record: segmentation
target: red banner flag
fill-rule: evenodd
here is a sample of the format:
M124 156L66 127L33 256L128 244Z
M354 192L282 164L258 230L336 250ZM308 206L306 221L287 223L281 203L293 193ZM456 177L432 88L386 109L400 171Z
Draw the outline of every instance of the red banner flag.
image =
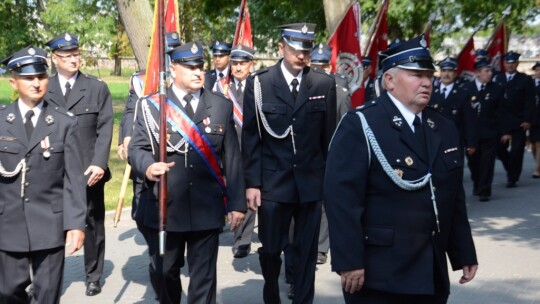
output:
M505 72L503 63L504 59L504 55L507 51L507 37L506 28L504 22L500 22L487 44L486 49L489 55L490 60L494 71L499 72Z
M474 79L474 65L476 57L476 53L474 43L473 34L468 40L461 51L457 57L457 61L458 65L457 74L458 76L462 76L468 79Z
M329 46L332 47L332 55L331 60L332 72L338 72L346 76L349 80L349 87L351 94L352 107L354 108L364 103L364 91L362 78L363 70L361 62L360 35L361 31L360 12L360 5L356 1L350 5L343 18L332 35L328 43Z
M151 39L146 69L146 74L143 89L143 95L146 95L157 92L159 81L159 59L158 22L157 8L158 2L156 0L156 7L154 15ZM178 0L168 0L165 10L165 14L164 18L165 22L164 26L166 32L178 32L178 22L177 13L178 11L176 1Z
M238 44L253 48L252 29L250 20L250 16L247 5L247 0L242 0L240 10L239 19L238 21L234 39L233 46Z
M370 77L374 79L376 77L376 73L378 69L378 53L387 49L388 47L388 35L387 14L389 6L390 1L388 0L382 4L380 11L379 18L375 20L375 30L368 49L367 56L372 60Z

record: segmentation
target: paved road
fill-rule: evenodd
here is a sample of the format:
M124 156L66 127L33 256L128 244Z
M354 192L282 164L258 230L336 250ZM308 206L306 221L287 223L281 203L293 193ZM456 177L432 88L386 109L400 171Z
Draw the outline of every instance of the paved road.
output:
M540 180L531 178L532 158L527 152L522 179L515 189L505 189L505 177L501 164L497 162L492 201L486 203L480 202L471 195L471 184L467 175L465 183L467 194L469 214L479 257L480 267L476 279L467 285L458 285L460 272L451 273L452 291L449 303L462 304L468 303L481 304L540 303ZM95 297L84 296L85 288L82 252L66 258L64 290L61 303L93 304L98 303L155 304L154 295L149 282L147 270L148 259L144 241L129 216L129 210L125 210L121 221L116 229L112 227L112 214L107 215L107 243L103 292ZM232 233L228 231L221 234L218 264L218 303L242 303L253 304L262 303L262 293L263 281L256 251L260 243L254 242L251 255L242 259L234 259L231 252ZM330 271L329 263L318 267L315 290L315 304L343 303L338 276ZM185 290L189 281L186 269L183 269L181 279ZM281 290L283 303L290 303L286 297L286 284L282 283Z

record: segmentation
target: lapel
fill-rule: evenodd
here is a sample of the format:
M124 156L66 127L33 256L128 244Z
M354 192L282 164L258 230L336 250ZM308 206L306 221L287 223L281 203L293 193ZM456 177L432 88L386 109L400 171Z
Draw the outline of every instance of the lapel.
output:
M437 154L440 148L442 142L442 138L438 132L437 124L436 126L435 121L431 116L429 111L422 111L422 121L423 127L426 137L426 142L428 150L429 165L430 169L432 167Z
M31 137L29 141L28 147L28 151L32 150L38 144L53 131L54 119L49 123L46 121L51 119L46 119L49 114L48 105L45 101L43 105L42 111L39 117Z
M385 100L381 102L386 111L388 115L390 125L399 132L401 142L405 145L417 155L426 165L429 163L427 159L425 159L426 155L422 148L418 143L416 136L399 110L393 103L386 93L385 95ZM425 118L423 115L422 124L425 124ZM427 132L426 128L424 128L426 134ZM428 143L427 139L425 143Z
M16 118L12 120L8 120L7 115L5 119L9 123L7 130L13 137L18 139L24 147L28 147L28 141L23 122L23 120L17 105L18 101L7 106L8 108L6 112L11 116L12 113Z
M208 100L207 102L207 94L206 94L204 89L201 89L201 93L199 102L197 108L195 112L195 115L193 120L195 124L198 124L206 118L210 116L209 111L212 105L210 101Z
M87 84L86 76L85 78L79 70L76 80L67 100L66 107L68 110L73 108L79 101L81 101L86 94L86 89L88 86L88 82Z
M292 94L289 88L289 84L287 84L284 76L281 70L281 60L269 71L273 74L269 76L273 81L273 90L278 98L288 105L289 105L291 109L294 109L295 103L293 99ZM264 96L263 99L264 102Z
M310 69L306 67L305 69L304 67L303 73L302 80L298 90L298 94L297 99L295 103L293 114L299 110L308 100L310 96L312 84Z
M46 100L50 101L56 105L65 108L66 106L65 99L62 93L59 82L59 77L57 73L56 75L52 77L49 79L48 92L48 99Z

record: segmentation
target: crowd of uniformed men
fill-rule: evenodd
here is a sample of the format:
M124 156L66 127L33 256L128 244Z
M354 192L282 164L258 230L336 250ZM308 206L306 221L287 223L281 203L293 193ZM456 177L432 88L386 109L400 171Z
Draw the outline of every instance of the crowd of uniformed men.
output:
M187 303L216 303L216 268L220 233L225 225L225 214L234 233L233 256L239 259L249 255L256 215L261 246L257 251L264 279L263 302L280 303L278 280L282 263L281 254L285 252L286 278L293 303L313 302L316 264L326 262L328 251L332 250L332 269L340 275L346 303L446 303L449 293L447 255L453 270L462 270L461 284L474 279L478 263L466 211L463 184L465 156L471 172L475 193L481 201L489 201L496 157L501 160L507 173L507 188L517 187L522 171L523 157L528 135L536 161L533 177L540 178L540 62L535 63L533 78L517 71L520 55L512 51L504 55L505 73L495 74L483 51L478 52L473 81L458 79L456 59L447 58L439 62L439 78L434 77L435 65L423 36L395 44L379 54L379 84L368 78L371 60L363 57L365 104L352 112L347 77L330 72L331 47L314 43L315 25L299 23L280 26L281 38L277 45L281 58L275 65L252 73L255 49L217 41L212 46L213 70L204 72L203 46L198 42L181 43L176 33L166 34L170 84L165 109L161 109L156 96L142 96L143 72L134 73L120 129L118 155L131 163L134 192L132 216L148 245L150 281L160 303L180 303L182 291L179 271L187 260L190 274ZM29 45L3 60L9 73L9 81L19 94L18 101L0 107L0 303L59 303L64 257L83 247L88 297L100 293L105 247L104 220L104 185L111 177L107 166L113 127L111 96L105 82L80 72L81 56L78 37L64 32L47 43L58 74L48 77L47 51ZM167 173L167 234L164 256L159 255L157 187L160 176ZM160 111L167 112L167 162L158 162Z

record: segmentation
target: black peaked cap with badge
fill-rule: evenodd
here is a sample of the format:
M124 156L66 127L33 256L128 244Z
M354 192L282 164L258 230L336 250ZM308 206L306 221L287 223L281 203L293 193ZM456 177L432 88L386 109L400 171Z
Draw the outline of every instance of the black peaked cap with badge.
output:
M381 64L383 73L391 68L396 67L412 70L428 70L435 71L435 67L431 55L427 46L427 42L424 34L423 34L410 40L397 44L397 45L379 53L379 60Z
M504 56L504 61L508 63L512 63L520 61L519 60L519 56L520 58L521 54L513 51L508 51Z
M250 61L254 59L254 56L256 51L253 49L249 47L242 45L235 45L230 54L231 56L230 60L233 61Z
M8 71L21 76L37 75L42 74L46 74L48 66L47 61L47 52L41 48L35 47L30 45L10 55L2 60L2 64L6 65Z
M67 51L77 49L79 48L79 42L78 37L70 33L65 32L60 34L46 43L47 46L50 47L53 52L56 51Z
M308 51L312 50L314 40L316 24L308 23L295 23L293 24L289 24L278 26L281 31L281 35L283 39L288 45L297 50Z
M178 34L177 32L168 32L167 34L166 32L166 37L167 49L168 51L173 49L181 45L182 44Z
M202 65L205 63L202 45L200 42L197 41L193 42L189 42L175 48L169 51L168 53L172 62L177 63L184 65L191 66L197 66Z
M458 64L456 58L450 57L446 57L446 58L439 62L438 65L441 70L457 70L458 66Z
M312 64L316 64L323 65L330 64L330 62L332 54L332 48L326 44L320 43L312 48L311 55L311 62Z
M223 42L218 40L213 44L211 49L213 55L228 55L231 53L232 45L231 43Z

